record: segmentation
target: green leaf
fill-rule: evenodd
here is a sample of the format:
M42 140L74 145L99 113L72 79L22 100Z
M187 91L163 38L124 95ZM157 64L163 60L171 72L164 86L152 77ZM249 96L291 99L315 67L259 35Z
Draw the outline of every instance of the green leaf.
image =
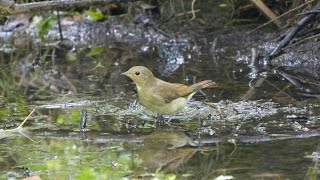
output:
M86 54L86 57L92 57L98 55L99 55L105 51L105 48L103 47L95 47L97 48L92 48L88 54Z
M39 29L39 33L41 37L42 37L48 33L49 31L50 30L51 30L56 20L55 17L50 17L46 19L39 23L38 27Z
M70 52L66 54L66 59L68 62L72 62L77 60L77 58L75 54L74 53L70 53Z
M96 9L96 11L91 10L87 10L86 12L92 20L97 21L102 21L106 19L106 16L99 10L101 9Z
M220 3L219 6L221 8L226 8L228 5L224 3Z
M57 124L63 124L65 121L65 116L63 115L59 115L56 120Z
M71 115L71 121L74 122L79 122L81 118L80 112L77 110L73 111L72 110L70 117Z

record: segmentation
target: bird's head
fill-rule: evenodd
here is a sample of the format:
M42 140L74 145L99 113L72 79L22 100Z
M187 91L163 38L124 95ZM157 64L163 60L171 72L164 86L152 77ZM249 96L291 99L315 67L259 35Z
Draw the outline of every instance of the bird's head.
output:
M154 76L152 72L147 68L143 66L136 66L132 67L127 71L121 74L126 76L132 79L137 86L139 88L147 86L148 84L153 82L155 77Z

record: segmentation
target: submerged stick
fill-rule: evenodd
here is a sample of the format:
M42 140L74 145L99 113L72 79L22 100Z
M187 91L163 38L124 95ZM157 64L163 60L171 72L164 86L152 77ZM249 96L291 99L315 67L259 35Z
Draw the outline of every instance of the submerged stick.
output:
M14 133L18 132L30 140L34 142L36 142L28 136L22 131L23 129L22 127L25 123L30 117L34 112L35 111L35 107L24 120L17 128L4 130L5 129L0 129L0 139L7 137L13 136Z

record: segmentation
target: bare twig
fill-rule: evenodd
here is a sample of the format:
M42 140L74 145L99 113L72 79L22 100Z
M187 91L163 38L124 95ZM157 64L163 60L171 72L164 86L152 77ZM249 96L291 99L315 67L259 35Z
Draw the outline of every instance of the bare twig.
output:
M194 7L194 3L195 5L196 0L193 0L191 6L192 16L191 20L195 19L196 17Z
M22 127L24 124L30 117L34 112L35 111L35 107L28 115L24 120L16 129L18 128L22 128Z
M297 42L287 46L286 48L283 48L284 51L288 49L301 43L308 40L318 38L320 35L320 34L316 34L316 35L311 36L301 40Z
M296 8L291 9L283 14L280 15L274 19L271 20L261 25L254 29L247 33L249 33L249 34L269 24L276 20L278 20L278 19L291 13L292 12L297 10L315 1L316 0L310 0L312 1L304 2L306 3L299 5L301 6L294 7Z
M299 21L296 26L291 29L291 30L281 42L270 52L268 54L265 58L266 61L270 61L273 58L279 54L283 48L287 46L298 33L301 29L315 17L316 17L317 13L311 13L309 14L308 14ZM320 2L318 2L311 11L320 8ZM267 65L268 62L266 62Z
M277 15L267 6L265 4L262 0L250 0L253 4L259 8L265 15L266 16L270 19L274 21L271 22L274 22L275 25L280 28L282 27L282 23L278 20Z
M8 129L4 130L5 129L0 129L0 139L5 137L9 137L14 135L14 133L18 132L30 140L34 142L36 142L28 136L22 131L23 129L22 127L25 123L30 117L33 113L34 113L35 109L33 109L20 125L16 128L12 129Z

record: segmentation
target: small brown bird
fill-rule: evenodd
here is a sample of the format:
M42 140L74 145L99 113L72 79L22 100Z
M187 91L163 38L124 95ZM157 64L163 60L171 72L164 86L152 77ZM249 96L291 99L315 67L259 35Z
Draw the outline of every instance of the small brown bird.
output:
M182 109L186 106L188 102L196 92L204 88L208 88L217 87L216 83L210 80L205 80L194 84L190 86L174 83L166 82L160 79L156 78L150 70L143 66L134 66L127 71L122 74L132 79L136 85L139 98L144 106L148 109L154 112L159 113L163 115L171 115L177 112Z

